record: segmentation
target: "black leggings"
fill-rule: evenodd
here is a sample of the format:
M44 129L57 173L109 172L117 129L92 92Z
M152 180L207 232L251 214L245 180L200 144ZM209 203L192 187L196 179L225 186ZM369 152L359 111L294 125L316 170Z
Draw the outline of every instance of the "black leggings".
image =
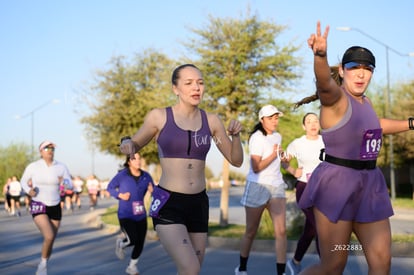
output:
M121 230L125 233L126 237L123 241L128 246L134 246L132 251L131 258L136 260L140 256L143 250L144 245L147 231L147 218L143 218L145 219L139 221L135 221L130 219L119 219Z
M309 208L310 209L301 209L305 215L305 223L303 232L298 241L297 246L294 257L294 259L300 262L310 245L313 239L315 238L316 246L319 255L319 249L316 229L315 220L313 209ZM296 187L296 202L298 203L306 186L306 183L297 180Z

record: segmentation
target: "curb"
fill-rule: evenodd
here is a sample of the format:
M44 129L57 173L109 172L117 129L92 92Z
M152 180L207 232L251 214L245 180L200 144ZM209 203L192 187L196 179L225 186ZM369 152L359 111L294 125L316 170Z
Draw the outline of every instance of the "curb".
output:
M208 237L208 248L218 248L226 250L239 250L240 246L240 239L225 238L219 237ZM392 257L414 257L414 242L405 243L393 242L391 247L391 251ZM265 252L274 253L275 249L273 240L254 240L251 250L257 252ZM297 240L288 240L287 249L287 253L294 253L297 245ZM313 254L317 254L317 252L314 241L308 249L307 253ZM363 251L351 250L347 252L350 255L360 256L364 256Z
M93 227L98 228L112 234L121 233L119 226L102 223L101 216L107 209L101 209L87 214L83 217L83 221ZM207 248L230 250L239 250L240 246L240 239L232 238L215 237L209 236L207 239ZM402 242L393 242L391 248L392 257L414 257L414 242L400 243ZM260 252L265 252L274 253L275 249L273 240L263 240L255 239L252 245L251 251ZM297 240L288 240L287 247L287 253L294 253L297 245ZM157 241L158 239L157 233L153 230L147 230L146 240ZM317 254L317 252L314 241L308 249L306 253ZM363 251L353 251L349 251L349 255L363 256L364 255Z

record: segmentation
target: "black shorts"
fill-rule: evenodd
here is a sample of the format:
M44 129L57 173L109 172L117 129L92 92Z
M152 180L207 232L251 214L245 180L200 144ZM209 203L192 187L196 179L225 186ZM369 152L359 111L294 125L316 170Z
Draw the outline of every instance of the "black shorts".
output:
M55 206L46 206L46 213L31 214L33 218L38 215L46 214L49 218L49 219L56 220L61 220L62 216L62 210L60 204L59 204Z
M20 195L16 196L12 196L11 194L10 198L17 202L21 201L20 200L21 195L20 197Z
M189 232L196 233L203 233L208 232L209 208L209 199L205 190L197 194L186 194L174 192L170 192L170 196L167 202L159 211L159 218L152 218L154 228L159 224L184 224Z

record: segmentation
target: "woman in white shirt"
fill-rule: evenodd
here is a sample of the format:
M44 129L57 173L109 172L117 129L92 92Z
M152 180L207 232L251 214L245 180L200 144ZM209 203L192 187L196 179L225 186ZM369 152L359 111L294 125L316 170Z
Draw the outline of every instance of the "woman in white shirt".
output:
M247 263L251 247L258 229L263 211L267 209L273 222L275 237L276 265L278 275L282 275L285 271L287 242L286 227L286 207L285 184L280 170L283 151L281 148L282 137L276 130L278 126L279 118L284 115L274 105L264 105L259 112L259 121L254 128L249 139L250 169L246 179L246 184L244 193L241 200L241 204L245 206L246 220L246 229L241 241L240 254L240 264L235 270L236 275L247 275ZM257 270L254 274L261 273Z
M21 192L22 190L20 182L18 181L16 176L13 176L9 186L9 191L11 198L10 197L11 207L11 215L21 216L20 215L20 202Z
M282 165L285 169L297 179L295 187L296 189L296 201L299 202L300 198L313 171L321 161L319 159L320 152L324 147L324 143L320 134L319 135L320 129L319 119L316 113L308 113L304 115L302 122L302 126L305 131L305 135L295 139L289 144L286 151L287 153L288 159L295 158L297 159L298 166L296 169L289 165L289 162L283 162ZM301 260L312 242L315 238L317 250L318 249L317 238L314 215L311 209L302 209L305 215L305 225L301 236L298 241L294 256L291 260L288 261L287 266L291 273L292 274L298 274L301 270Z
M43 241L41 253L41 261L38 266L36 274L41 275L47 274L47 262L51 255L53 246L60 224L62 216L62 210L60 206L60 198L59 187L62 182L70 189L72 188L71 176L66 166L62 163L54 160L55 144L49 141L45 141L40 144L39 148L41 159L30 163L26 168L21 179L21 185L25 192L32 198L30 204L30 209L34 222L43 236ZM29 184L31 181L31 187Z

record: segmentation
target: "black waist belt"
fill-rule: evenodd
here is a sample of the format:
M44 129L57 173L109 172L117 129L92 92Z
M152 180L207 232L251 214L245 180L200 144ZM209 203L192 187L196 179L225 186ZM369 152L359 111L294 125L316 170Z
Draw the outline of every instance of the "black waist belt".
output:
M338 165L347 167L359 170L363 170L367 169L368 170L375 169L376 167L376 160L370 160L366 161L358 160L352 160L339 158L326 154L324 154L324 149L321 149L321 152L319 158L322 161L324 161Z

